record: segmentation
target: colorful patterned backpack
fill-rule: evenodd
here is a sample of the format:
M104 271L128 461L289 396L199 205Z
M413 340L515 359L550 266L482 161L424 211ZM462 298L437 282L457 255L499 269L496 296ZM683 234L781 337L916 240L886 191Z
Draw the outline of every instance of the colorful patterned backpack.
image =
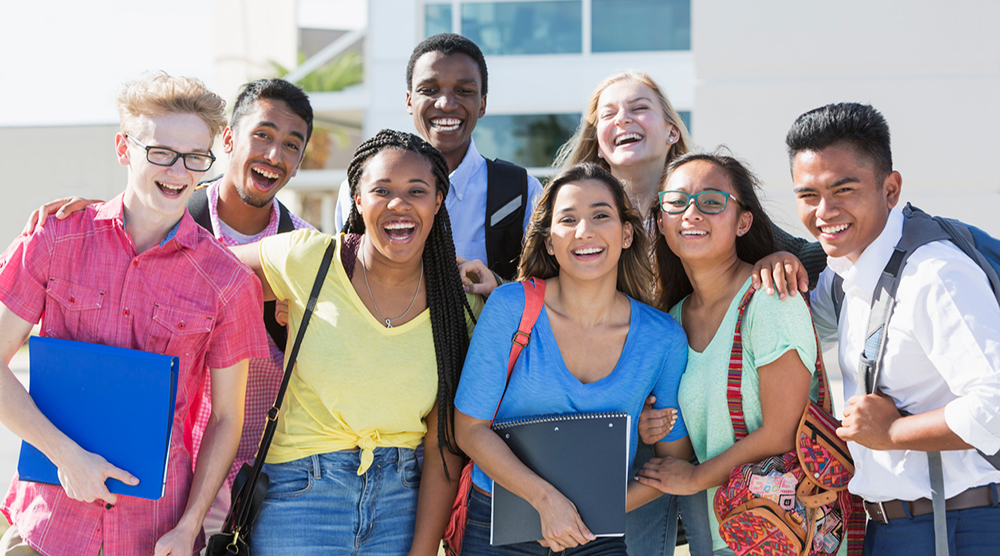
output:
M815 370L819 381L819 402L809 402L800 421L795 450L763 461L734 468L727 483L719 488L713 501L721 537L738 556L806 555L833 556L846 536L849 555L860 555L863 543L865 516L860 498L848 494L847 485L854 472L853 461L844 441L835 434L840 423L832 416L832 405L828 393L829 388L819 348ZM727 385L727 400L737 442L747 436L741 393L743 351L740 327L747 306L755 290L751 287L741 300L734 335Z

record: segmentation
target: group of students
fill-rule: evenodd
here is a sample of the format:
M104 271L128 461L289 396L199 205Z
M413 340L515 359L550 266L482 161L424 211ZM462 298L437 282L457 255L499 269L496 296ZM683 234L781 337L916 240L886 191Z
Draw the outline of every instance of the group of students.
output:
M0 509L13 525L0 542L5 555L28 549L44 554L188 554L202 548L201 522L233 467L250 458L264 422L245 418L273 400L282 347L263 332L260 302L284 299L289 339L298 331L323 254L332 242L336 248L296 362L264 469L271 481L251 539L254 554L437 554L466 456L476 463L462 554L671 554L679 506L693 554L728 553L708 501L734 467L788 451L814 383L817 348L810 311L801 295L830 258L813 306L828 309L831 272L845 276L846 306L819 330L826 341L841 335L841 363L852 362L874 281L858 267L877 268L898 222L899 173L892 171L888 127L874 108L855 104L830 105L801 115L788 134L788 147L799 212L819 244L797 240L775 228L762 208L754 173L727 152L693 153L683 122L654 82L639 72L611 76L594 91L579 130L558 155L559 173L543 187L529 176L516 186L528 192L509 213L524 234L514 276L498 276L481 261L489 259L488 168L470 136L486 105L487 67L478 46L462 37L445 33L418 44L408 65L406 105L422 137L384 129L357 149L342 191L343 230L333 237L303 225L277 235L283 209L272 197L297 170L313 121L291 87L278 80L248 85L222 135L231 165L206 195L214 232L199 228L184 210L224 121L221 100L195 81L161 75L127 85L118 99L122 122L116 152L130 172L125 192L114 200L45 220L7 249L0 271L0 336L5 365L39 318L45 335L144 349L151 346L161 325L182 363L167 493L159 502L113 496L102 485L106 477L132 478L74 444L46 421L8 369L0 371L0 422L47 454L60 468L61 487L13 481ZM947 494L992 487L992 503L948 510L955 553L989 553L998 546L997 471L973 455L1000 450L1000 311L980 302L989 285L965 265L957 289L946 271L900 304L946 312L952 320L924 317L933 332L893 333L887 353L908 357L886 369L880 397L844 378L849 400L841 433L859 462L852 491L882 505L931 497L915 450L949 449ZM633 416L625 537L594 537L568 499L524 465L489 427L493 418L619 410ZM539 511L544 538L540 542L490 546L490 497L495 480ZM742 320L743 366L741 392L748 436L736 442L726 403L726 379L738 304L748 289L788 283L788 296L754 295ZM868 554L921 554L930 529L925 516L869 522ZM506 385L509 345L525 307L523 291L511 278L545 280L544 307ZM927 361L919 387L911 387L906 372L924 350ZM74 294L101 298L88 316L73 305ZM207 327L184 330L185 315L207 319Z

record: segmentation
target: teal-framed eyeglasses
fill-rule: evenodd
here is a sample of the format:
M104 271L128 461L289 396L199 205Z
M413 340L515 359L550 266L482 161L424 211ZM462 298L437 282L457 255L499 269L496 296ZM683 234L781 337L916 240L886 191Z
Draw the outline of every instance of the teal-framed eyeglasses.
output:
M130 139L138 146L145 150L147 161L155 165L167 167L174 165L178 158L183 158L183 164L188 170L196 172L204 172L209 170L216 159L210 150L208 154L198 153L182 153L163 147L148 146L140 142L130 135L126 134L126 138Z
M704 214L718 214L724 211L728 204L728 200L732 199L738 206L744 207L740 201L727 192L715 190L706 190L693 195L683 191L675 190L659 191L659 204L662 211L669 214L679 214L684 213L693 201L697 209Z

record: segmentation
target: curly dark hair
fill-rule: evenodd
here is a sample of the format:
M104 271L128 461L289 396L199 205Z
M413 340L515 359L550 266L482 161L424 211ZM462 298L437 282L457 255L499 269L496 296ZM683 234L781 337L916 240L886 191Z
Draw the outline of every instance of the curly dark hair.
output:
M454 438L454 398L469 343L468 329L465 318L467 312L475 321L459 275L449 216L443 203L437 213L423 249L422 257L438 373L438 430L439 450L443 456L444 447L454 454L462 454ZM427 160L436 178L436 189L446 197L450 185L448 165L441 153L427 142L413 134L384 129L358 147L348 169L348 181L352 198L357 194L360 181L368 162L378 154L391 149L416 153ZM343 228L344 233L365 234L365 224L352 199L350 213ZM445 462L446 475L450 478L449 471Z
M236 130L241 119L252 111L259 100L279 100L284 102L292 112L304 120L307 124L306 144L310 138L313 127L313 111L308 97L304 91L295 84L279 78L268 78L255 80L244 85L235 102L231 119L230 127Z

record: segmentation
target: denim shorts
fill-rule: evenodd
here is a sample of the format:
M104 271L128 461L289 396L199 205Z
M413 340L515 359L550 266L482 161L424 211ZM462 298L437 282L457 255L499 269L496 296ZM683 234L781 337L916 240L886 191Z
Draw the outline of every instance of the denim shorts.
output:
M468 515L462 549L462 556L547 556L554 553L536 542L529 542L500 546L490 546L491 497L473 488L470 495ZM568 549L560 554L578 556L626 556L625 537L600 537L584 545Z
M251 547L255 556L285 555L405 555L411 547L414 529L420 473L414 450L403 448L376 448L372 465L362 476L357 475L361 451L343 451L316 455L280 464L265 464L263 468L270 481L266 497L252 532Z

